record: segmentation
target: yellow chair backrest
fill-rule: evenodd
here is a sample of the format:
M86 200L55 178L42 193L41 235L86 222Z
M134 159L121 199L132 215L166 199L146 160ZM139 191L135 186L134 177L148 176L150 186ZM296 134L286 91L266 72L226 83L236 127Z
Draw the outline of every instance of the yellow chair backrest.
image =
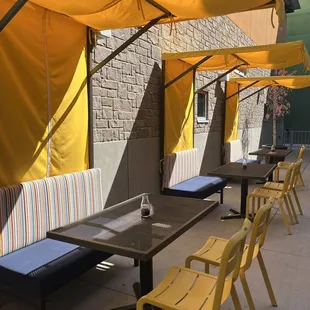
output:
M231 237L226 246L223 252L219 269L217 285L216 286L214 300L214 309L220 308L223 291L224 285L227 277L229 277L232 273L231 280L233 282L238 278L239 274L240 266L244 249L246 237L252 225L251 221L246 218L241 229L241 230Z
M297 161L294 165L293 171L292 174L292 178L291 183L292 187L295 187L298 181L299 175L300 175L300 171L302 163L303 160L301 159Z
M245 251L244 258L242 262L242 267L246 270L250 267L253 260L257 255L261 247L263 246L265 239L269 222L270 214L271 210L274 205L275 201L270 199L267 203L260 208L257 212L253 223L251 237L248 246L247 250Z
M293 170L295 166L295 164L291 164L286 171L286 173L284 181L283 189L283 193L286 193L288 190L290 186L292 180L292 176Z
M297 161L301 160L302 158L303 160L304 151L305 153L305 147L303 144L300 149L300 150Z

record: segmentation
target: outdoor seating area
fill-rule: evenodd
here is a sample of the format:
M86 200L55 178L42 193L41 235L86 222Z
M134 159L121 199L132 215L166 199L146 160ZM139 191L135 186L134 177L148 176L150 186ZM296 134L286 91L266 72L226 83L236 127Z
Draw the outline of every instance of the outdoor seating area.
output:
M301 8L298 0L215 0L180 1L176 0L85 0L73 1L51 0L3 0L0 4L0 165L0 310L147 310L211 310L250 309L309 310L310 244L310 150L304 142L285 144L284 130L291 135L294 131L285 127L285 118L291 110L289 91L310 89L310 58L306 40L290 40L287 33L288 15Z
M270 201L270 205L262 206L256 213L252 229L248 233L247 247L240 268L240 279L233 278L233 282L225 282L225 288L230 283L234 283L231 288L235 287L242 309L247 309L252 300L256 309L268 309L272 305L277 304L279 309L307 309L308 305L307 274L310 270L308 266L309 254L308 247L303 246L309 242L308 225L310 214L306 206L309 193L310 172L309 168L310 154L306 149L301 170L306 185L303 189L298 185L297 192L304 215L298 215L299 224L291 225L292 235L287 235L283 227L281 211L277 203ZM240 187L237 181L228 181L228 186L225 190L226 200L225 204L216 207L203 214L187 227L186 231L165 248L159 251L153 259L153 278L155 286L164 280L168 281L167 272L170 278L175 276L175 272L187 272L183 277L191 278L186 268L191 267L194 275L200 275L202 283L207 283L208 277L204 272L209 272L215 276L219 269L212 267L220 264L221 253L230 238L241 229L243 219L228 221L221 221L220 217L226 214L231 207L238 208ZM72 283L68 283L46 298L46 305L48 310L59 309L110 309L125 306L136 302L134 285L139 279L139 269L133 266L133 258L144 259L140 254L132 254L127 258L119 251L119 255L113 255L89 271L75 279ZM1 309L20 310L32 310L32 304L20 299L12 292L1 292ZM138 236L143 228L147 232L148 226L134 226L129 223L130 229L116 223L110 226L105 218L106 227L113 228L120 233L123 229L128 237L133 232ZM171 213L169 217L161 218L161 212L158 208L154 222L169 223L178 231L177 224L185 214ZM230 290L225 290L226 301L220 309L232 309L235 301L229 296ZM133 246L141 250L152 246L147 238ZM270 211L268 228L259 224L264 219L259 215ZM110 243L112 247L119 242L123 244L127 241L116 234ZM296 162L299 150L294 150L288 158L289 162ZM249 183L249 192L253 191L259 186L254 182ZM149 196L155 207L155 212L159 201L156 197ZM195 204L196 209L204 210L204 204ZM159 225L153 233L158 235L162 229ZM73 236L69 231L60 230L59 233ZM183 281L177 291L181 292L185 289ZM140 219L132 213L131 221ZM75 229L74 236L79 236L73 224L70 229ZM142 299L151 303L151 296ZM177 200L183 198L171 197L176 204ZM105 232L107 238L111 233L110 229ZM59 232L56 228L54 236L50 235L53 239ZM218 198L215 193L209 200ZM136 208L132 205L127 212ZM156 247L160 242L152 245ZM94 222L99 222L94 217ZM283 178L283 172L279 174ZM97 234L95 230L91 233ZM110 218L114 216L104 216ZM120 212L116 210L111 212Z

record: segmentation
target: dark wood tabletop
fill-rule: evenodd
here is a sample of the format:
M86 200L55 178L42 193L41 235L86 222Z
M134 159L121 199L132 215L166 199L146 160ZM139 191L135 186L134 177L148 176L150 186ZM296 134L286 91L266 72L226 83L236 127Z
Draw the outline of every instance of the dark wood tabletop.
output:
M275 151L271 151L270 148L262 148L253 152L249 153L249 155L258 155L262 156L279 157L283 157L283 158L290 154L293 151L290 149L275 149Z
M94 249L112 254L116 254L144 261L150 260L155 255L203 218L217 206L218 202L161 195L155 195L147 194L153 209L151 218L142 219L140 207L142 195L136 197L104 210L92 216L57 229L47 232L47 237L53 239L70 243Z
M222 166L208 173L208 175L212 176L216 176L229 178L230 177L234 178L235 177L245 179L251 179L264 180L273 172L277 165L273 164L260 164L252 163L247 165L247 168L244 169L242 164L240 163L236 163L232 162Z

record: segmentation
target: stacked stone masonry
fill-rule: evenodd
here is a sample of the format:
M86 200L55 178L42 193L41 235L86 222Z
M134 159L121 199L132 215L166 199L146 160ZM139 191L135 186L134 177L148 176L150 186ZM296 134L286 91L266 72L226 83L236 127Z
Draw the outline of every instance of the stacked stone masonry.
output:
M176 52L253 45L255 44L227 17L217 17L203 20L184 22L173 25L160 25L152 28L107 65L94 75L93 84L94 142L102 142L144 138L159 137L159 110L161 87L161 52ZM224 83L215 84L208 88L209 96L209 123L205 124L195 122L195 133L221 132L223 125L223 105ZM261 127L264 111L266 92L258 99L256 95L250 100L246 100L240 104L239 130L244 128L246 122L248 128ZM98 40L93 55L93 59L95 64L101 61L137 31L138 29L112 30L112 38L104 37ZM204 72L196 74L196 89L207 83L212 79L216 78L220 72ZM247 76L269 75L269 70L254 69L247 72ZM241 97L245 96L254 90L246 90Z

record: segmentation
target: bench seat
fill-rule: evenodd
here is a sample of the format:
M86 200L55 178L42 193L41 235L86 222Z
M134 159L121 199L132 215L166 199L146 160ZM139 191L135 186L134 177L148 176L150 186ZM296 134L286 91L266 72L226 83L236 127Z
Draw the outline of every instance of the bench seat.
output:
M101 172L98 168L88 170L51 177L43 179L25 182L16 185L0 188L0 284L2 288L29 301L34 299L40 310L46 309L44 301L47 295L95 266L112 255L46 238L46 232L85 218L103 210Z
M39 298L50 293L63 284L72 280L111 256L110 254L92 250L67 243L47 238L6 255L0 258L0 270L1 284L8 288L13 287L24 295L30 298Z
M217 177L203 176L197 176L182 182L175 185L170 188L166 188L164 191L165 194L173 196L186 197L191 198L204 199L209 196L224 189L227 185L226 179L221 178Z

